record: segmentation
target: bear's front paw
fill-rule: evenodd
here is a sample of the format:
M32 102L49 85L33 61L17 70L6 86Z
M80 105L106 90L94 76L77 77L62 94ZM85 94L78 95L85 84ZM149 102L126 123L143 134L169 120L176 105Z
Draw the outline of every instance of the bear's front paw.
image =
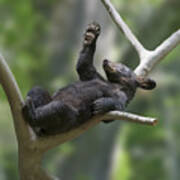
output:
M90 45L96 40L100 33L100 25L94 22L90 24L89 24L87 29L84 35L84 44L86 45Z
M101 99L99 99L93 102L93 114L95 115L99 114L103 114L103 113L107 112L107 111L104 105L104 101Z

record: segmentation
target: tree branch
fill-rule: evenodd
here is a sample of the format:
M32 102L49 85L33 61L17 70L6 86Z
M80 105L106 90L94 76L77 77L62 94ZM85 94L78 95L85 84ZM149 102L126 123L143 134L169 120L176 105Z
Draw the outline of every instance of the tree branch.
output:
M151 72L156 65L166 56L179 44L180 44L180 29L179 29L168 38L153 51L148 51L150 52L146 55L144 57L141 61L139 65L135 70L136 75L147 76L149 72Z
M109 14L112 19L118 27L125 35L126 37L130 42L136 50L138 54L140 59L140 63L136 69L135 68L135 73L138 75L144 76L144 77L148 75L150 71L154 68L156 64L172 51L180 42L180 29L178 30L173 34L166 40L154 50L152 51L145 49L144 47L138 40L127 25L123 20L120 15L109 0L101 0L101 1L105 7Z
M5 92L9 102L13 116L14 121L14 125L16 133L18 140L18 142L25 139L27 140L30 139L30 135L29 132L28 127L25 122L22 116L21 110L24 102L20 91L15 79L6 62L1 54L0 55L0 81L3 88Z
M152 126L156 124L157 123L157 119L155 118L145 117L130 113L126 112L116 111L112 111L108 113L107 113L104 115L96 116L86 122L78 127L68 132L64 133L54 136L45 137L41 138L36 142L39 148L42 148L43 151L47 151L47 150L52 148L67 141L69 141L79 136L90 128L94 127L97 124L101 121L104 120L113 120L111 119L119 120L128 121L136 123L151 125Z
M164 57L170 52L179 44L180 44L180 29L178 30L174 33L167 39L154 50L154 54L155 52L156 56L161 56L157 58L158 60L163 58Z
M21 179L22 180L52 180L52 178L45 173L40 167L41 163L42 153L35 145L36 139L32 138L31 128L26 124L24 119L22 115L22 107L24 103L21 93L15 79L6 62L2 55L0 55L0 81L3 88L7 96L9 104L10 104L12 114L14 122L15 132L17 139L18 144L19 166L19 172Z
M126 112L117 111L113 111L108 113L104 116L103 120L108 120L112 119L121 120L137 123L150 125L153 126L157 124L157 120L156 118L146 117L130 113Z
M114 7L110 1L111 0L101 0L104 5L110 16L114 22L125 36L130 42L136 50L138 52L139 56L143 56L143 54L147 53L147 51L139 41L135 35L133 34L131 30L126 23L125 23L120 15Z

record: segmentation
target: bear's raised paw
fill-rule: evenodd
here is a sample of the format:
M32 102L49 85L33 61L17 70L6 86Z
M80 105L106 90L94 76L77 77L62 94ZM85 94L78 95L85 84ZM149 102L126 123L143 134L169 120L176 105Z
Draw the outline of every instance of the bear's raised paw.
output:
M95 42L100 33L100 29L101 29L99 24L94 22L90 24L89 24L87 29L86 30L85 34L84 35L84 44L86 45L90 45L94 42Z

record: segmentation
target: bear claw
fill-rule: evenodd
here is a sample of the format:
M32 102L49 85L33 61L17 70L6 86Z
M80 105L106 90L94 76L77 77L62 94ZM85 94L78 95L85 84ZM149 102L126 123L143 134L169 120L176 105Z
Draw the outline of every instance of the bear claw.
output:
M85 36L84 39L84 43L85 45L89 45L91 44L96 40L100 33L100 25L94 22L90 24L89 24L84 36Z

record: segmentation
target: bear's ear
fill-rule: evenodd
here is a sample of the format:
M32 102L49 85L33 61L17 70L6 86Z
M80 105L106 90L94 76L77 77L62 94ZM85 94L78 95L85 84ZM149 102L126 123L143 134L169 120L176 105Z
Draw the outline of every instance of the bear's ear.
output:
M141 89L151 90L155 88L156 86L156 82L153 80L149 78L137 77L136 80L138 87L143 88Z

